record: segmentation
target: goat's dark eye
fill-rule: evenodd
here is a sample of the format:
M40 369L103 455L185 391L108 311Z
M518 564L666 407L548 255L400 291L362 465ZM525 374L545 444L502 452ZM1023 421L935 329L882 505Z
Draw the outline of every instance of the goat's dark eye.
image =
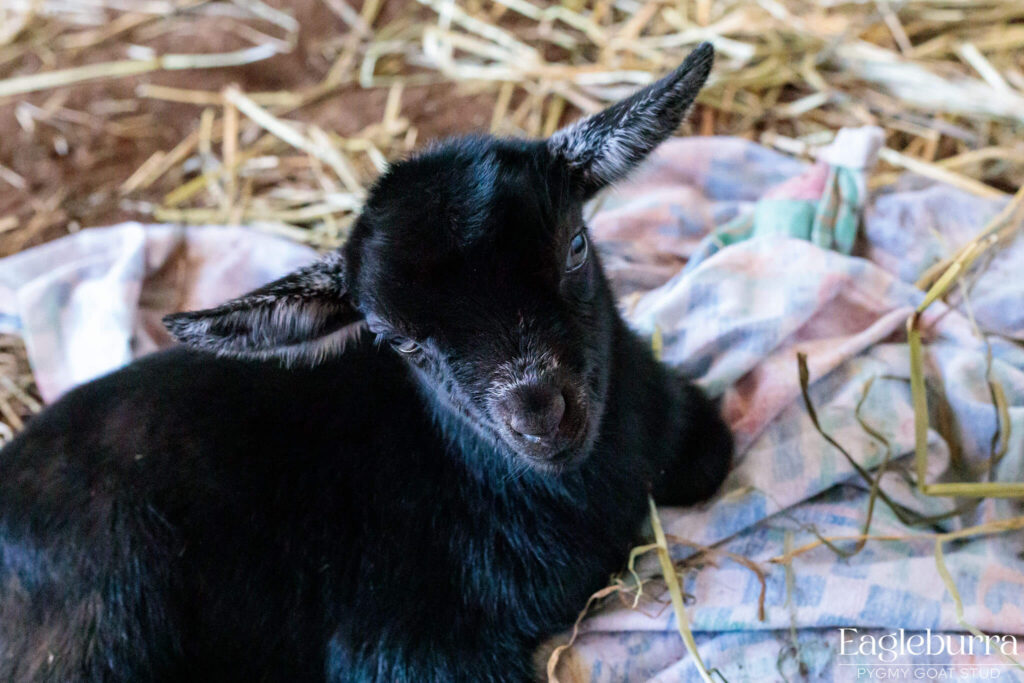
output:
M570 243L565 266L567 272L571 272L581 267L586 261L588 254L588 242L585 233L581 230L574 235Z
M410 354L420 350L420 345L414 341L406 339L393 339L391 344L395 350L405 354Z

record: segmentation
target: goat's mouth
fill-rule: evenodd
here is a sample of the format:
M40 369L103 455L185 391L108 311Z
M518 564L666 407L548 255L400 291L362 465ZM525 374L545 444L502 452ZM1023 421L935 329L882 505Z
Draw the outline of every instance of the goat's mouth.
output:
M582 465L587 458L587 451L580 449L559 451L552 456L539 458L520 454L528 466L539 473L555 475L574 470Z

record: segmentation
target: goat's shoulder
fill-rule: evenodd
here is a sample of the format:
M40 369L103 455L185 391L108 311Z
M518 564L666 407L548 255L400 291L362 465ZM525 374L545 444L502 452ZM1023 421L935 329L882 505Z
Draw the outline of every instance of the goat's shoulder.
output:
M317 469L327 463L343 467L355 443L370 447L382 432L397 438L385 425L389 419L399 422L412 438L423 438L416 429L428 421L412 419L423 410L403 366L389 353L363 339L338 358L314 368L285 368L276 361L238 361L182 348L158 352L75 389L31 420L25 431L0 453L0 512L23 505L35 510L47 500L65 512L75 508L74 501L107 496L151 502L155 496L171 498L177 492L190 501L202 496L206 484L212 496L224 480L248 475L248 485L259 485L258 477L276 477L275 469Z

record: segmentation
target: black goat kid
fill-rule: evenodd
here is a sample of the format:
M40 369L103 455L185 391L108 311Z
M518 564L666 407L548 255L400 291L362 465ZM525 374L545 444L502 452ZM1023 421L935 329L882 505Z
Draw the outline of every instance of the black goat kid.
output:
M521 681L533 678L532 653L542 640L569 625L588 597L621 566L645 519L647 492L670 504L694 503L712 495L728 469L732 440L716 410L700 391L662 367L621 319L581 217L584 200L623 175L676 129L709 73L713 49L703 44L673 73L627 99L540 142L473 137L448 142L393 166L377 182L345 248L268 286L211 310L173 315L165 322L185 346L151 356L71 392L32 422L0 455L0 678L4 681Z

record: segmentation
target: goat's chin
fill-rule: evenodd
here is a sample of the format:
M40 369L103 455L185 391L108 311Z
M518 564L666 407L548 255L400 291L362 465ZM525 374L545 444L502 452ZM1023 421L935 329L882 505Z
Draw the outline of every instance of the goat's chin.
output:
M521 436L516 436L502 429L502 439L520 463L538 473L555 475L577 469L586 461L593 447L597 429L585 413L583 419L567 432L562 432L551 441L525 442Z
M539 458L521 454L517 454L521 461L533 471L545 475L556 476L579 469L587 459L589 454L587 451L566 451L549 458Z

